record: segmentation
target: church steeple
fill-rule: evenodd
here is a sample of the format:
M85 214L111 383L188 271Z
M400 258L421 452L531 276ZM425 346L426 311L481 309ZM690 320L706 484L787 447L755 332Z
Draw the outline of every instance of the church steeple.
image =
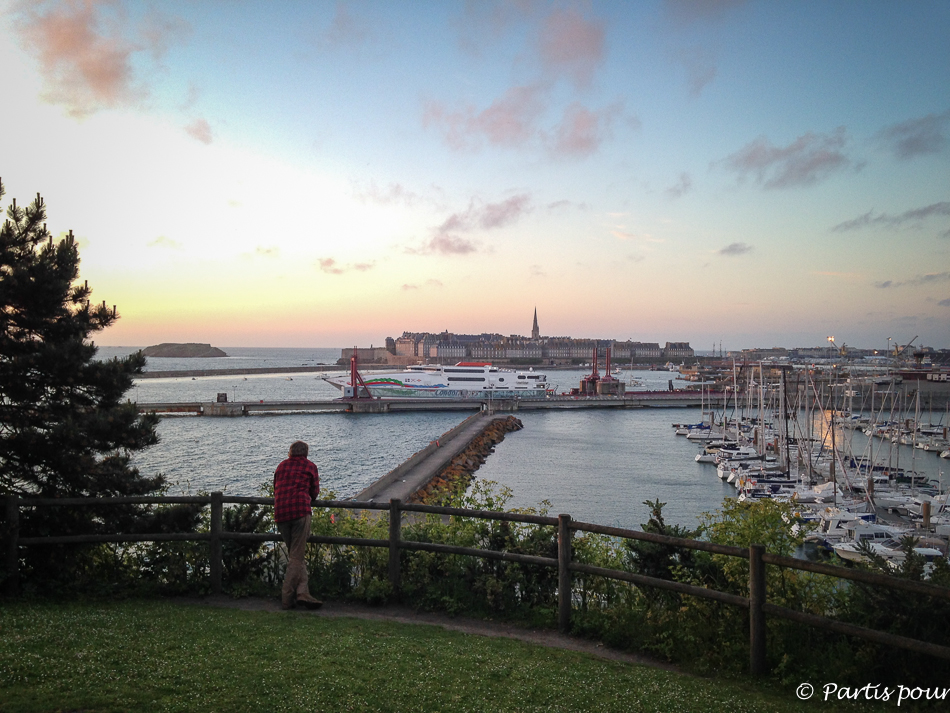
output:
M540 340L540 333L538 323L537 314L537 310L535 306L534 314L532 330L532 340Z

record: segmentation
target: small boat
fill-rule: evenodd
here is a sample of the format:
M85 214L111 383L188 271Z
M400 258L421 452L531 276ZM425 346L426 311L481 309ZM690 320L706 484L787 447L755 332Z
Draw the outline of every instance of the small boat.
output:
M737 445L733 447L721 447L717 454L716 463L733 463L738 461L755 460L762 460L763 456L757 451L755 447L747 445Z
M894 534L885 526L868 524L855 532L855 540L838 543L833 546L835 554L842 559L853 562L867 561L867 557L861 551L860 543L866 543L873 553L883 558L891 568L898 569L906 558L907 554L901 542L894 538ZM911 549L916 554L923 557L926 563L925 573L929 573L934 560L945 556L941 550L932 547L915 546Z
M725 442L721 441L707 441L702 452L695 456L695 462L715 464L718 453L723 448L737 448L738 444L734 442Z

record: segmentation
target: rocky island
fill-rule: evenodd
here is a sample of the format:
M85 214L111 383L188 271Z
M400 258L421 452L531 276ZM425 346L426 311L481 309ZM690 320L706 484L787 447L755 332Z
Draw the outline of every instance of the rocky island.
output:
M209 344L193 343L163 343L144 348L144 356L149 357L195 358L226 357L226 353L220 349L213 347Z

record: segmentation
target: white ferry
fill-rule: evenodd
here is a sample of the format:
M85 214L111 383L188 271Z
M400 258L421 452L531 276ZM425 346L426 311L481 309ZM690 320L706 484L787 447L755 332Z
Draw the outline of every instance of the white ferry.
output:
M519 371L498 368L489 363L459 362L453 366L433 365L410 366L400 372L370 373L362 376L362 380L372 396L389 398L410 397L443 398L542 398L557 387L549 387L546 375L529 370ZM323 379L343 391L352 388L351 374Z

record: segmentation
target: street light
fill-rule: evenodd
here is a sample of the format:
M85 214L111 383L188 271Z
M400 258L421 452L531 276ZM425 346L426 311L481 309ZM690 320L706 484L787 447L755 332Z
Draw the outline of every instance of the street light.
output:
M890 357L890 342L892 341L892 337L888 336L887 339L888 344L887 349L887 353L889 359Z

